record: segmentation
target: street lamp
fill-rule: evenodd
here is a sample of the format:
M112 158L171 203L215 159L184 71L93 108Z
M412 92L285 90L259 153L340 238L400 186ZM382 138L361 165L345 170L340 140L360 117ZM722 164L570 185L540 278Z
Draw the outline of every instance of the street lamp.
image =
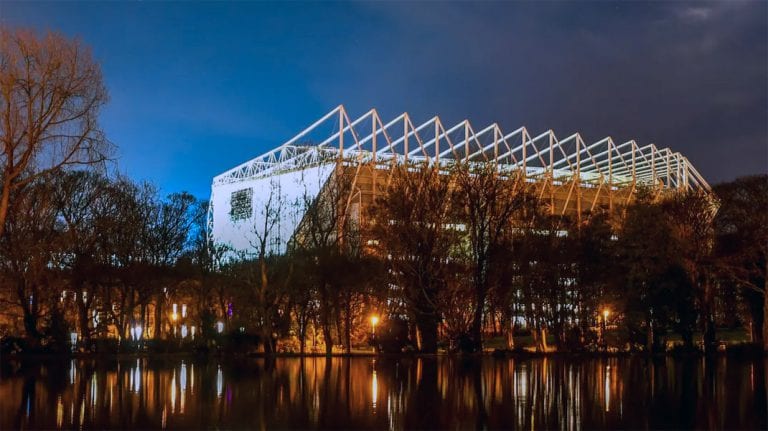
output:
M607 352L607 340L605 335L606 331L607 320L610 314L610 310L607 308L605 308L602 313L601 330L601 335L603 347Z
M376 326L377 325L379 321L379 317L376 315L372 315L370 318L371 323L372 331L373 336L375 336L375 332Z

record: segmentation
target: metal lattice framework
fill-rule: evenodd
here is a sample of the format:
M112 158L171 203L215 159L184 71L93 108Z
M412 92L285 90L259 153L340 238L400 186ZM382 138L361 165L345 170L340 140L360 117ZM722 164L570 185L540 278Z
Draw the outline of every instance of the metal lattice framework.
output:
M707 183L686 157L679 153L652 144L640 146L633 140L617 143L609 136L592 143L586 143L578 132L560 140L552 130L532 135L524 126L506 134L497 123L477 130L466 120L447 128L437 116L417 126L406 112L385 123L374 108L353 121L343 106L338 106L290 140L275 149L214 177L208 216L208 232L210 240L246 246L242 239L247 225L231 218L232 195L251 188L254 197L266 194L273 180L293 189L292 193L318 193L321 187L316 183L327 181L331 166L354 170L354 186L361 205L367 205L375 200L377 191L385 189L388 175L376 174L389 171L397 164L425 163L448 167L457 163L493 163L500 173L519 175L526 181L552 215L570 215L581 221L582 215L602 208L610 212L631 202L638 186L653 190L657 195L682 190L711 190ZM283 236L289 237L299 220L294 220ZM297 179L303 186L295 187Z
M524 126L506 134L496 122L477 131L467 119L447 129L437 116L417 126L413 124L411 117L406 112L385 123L374 108L353 121L343 106L338 106L306 129L279 147L214 177L214 186L273 175L340 159L353 162L372 162L376 165L394 162L421 161L431 163L449 164L458 161L480 162L495 161L501 171L520 171L525 178L533 181L547 178L556 184L576 180L584 187L606 186L610 188L637 184L668 189L699 189L710 190L710 186L684 155L652 144L640 146L633 140L617 143L609 136L590 144L585 142L578 132L560 140L551 129L533 136ZM304 139L329 124L333 126L332 131L321 139L307 143Z

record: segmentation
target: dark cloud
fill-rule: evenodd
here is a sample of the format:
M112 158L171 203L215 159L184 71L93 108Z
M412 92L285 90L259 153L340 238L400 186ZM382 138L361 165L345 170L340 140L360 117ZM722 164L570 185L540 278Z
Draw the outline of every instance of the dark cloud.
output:
M684 153L711 183L768 170L768 2L721 1L717 2L576 2L384 3L0 3L0 23L48 28L79 36L92 47L102 64L113 98L103 117L109 136L121 146L121 165L130 174L158 182L167 190L189 189L204 196L213 176L282 143L336 105L344 103L354 115L375 107L386 117L408 111L419 121L438 114L448 123L469 118L477 127L497 121L507 131L523 125L534 131L552 129L562 137L577 131L592 142L609 134L617 140L636 139L640 144L655 143Z
M669 3L599 3L428 4L372 5L376 13L386 17L382 33L369 37L371 43L344 47L345 68L355 68L355 76L345 75L337 87L326 75L316 84L327 98L340 93L360 107L374 105L389 111L410 110L426 118L437 112L458 122L467 116L479 123L498 122L510 130L522 124L534 129L553 129L564 136L578 130L593 141L607 135L667 146L684 153L713 182L749 173L768 172L768 113L766 7L765 2Z

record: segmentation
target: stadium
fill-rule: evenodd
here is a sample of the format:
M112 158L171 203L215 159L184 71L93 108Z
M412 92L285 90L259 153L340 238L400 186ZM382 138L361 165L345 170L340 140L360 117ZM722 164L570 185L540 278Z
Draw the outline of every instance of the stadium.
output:
M533 186L535 193L553 215L567 215L578 219L597 209L613 211L630 203L641 186L662 193L693 189L710 190L710 186L684 155L652 144L640 145L634 141L616 142L609 136L592 143L585 141L578 132L561 139L551 130L535 133L523 127L507 133L496 123L477 129L467 119L449 127L437 116L419 125L414 124L406 112L385 122L374 108L353 120L343 106L338 106L279 147L214 177L208 214L208 236L212 243L226 245L230 250L246 252L254 248L254 226L263 225L278 201L283 202L268 245L271 252L282 253L303 219L302 204L318 194L340 166L354 177L349 199L351 214L358 214L386 188L388 173L396 164L419 162L449 166L457 162L492 163L503 173L516 173Z

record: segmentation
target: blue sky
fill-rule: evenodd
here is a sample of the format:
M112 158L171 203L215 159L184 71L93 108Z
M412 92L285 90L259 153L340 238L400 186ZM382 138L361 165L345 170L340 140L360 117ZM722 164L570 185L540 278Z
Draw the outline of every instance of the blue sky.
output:
M522 125L534 130L553 129L559 136L579 131L590 141L607 136L670 147L685 154L711 183L768 171L768 2L526 3L205 3L0 2L0 24L56 31L82 39L101 64L111 98L100 119L108 136L118 147L118 170L136 179L153 181L166 193L185 190L206 199L213 176L275 147L340 103L356 116L375 106L385 118L407 110L419 121L439 114L447 123L467 118L478 125L496 122L509 131Z

